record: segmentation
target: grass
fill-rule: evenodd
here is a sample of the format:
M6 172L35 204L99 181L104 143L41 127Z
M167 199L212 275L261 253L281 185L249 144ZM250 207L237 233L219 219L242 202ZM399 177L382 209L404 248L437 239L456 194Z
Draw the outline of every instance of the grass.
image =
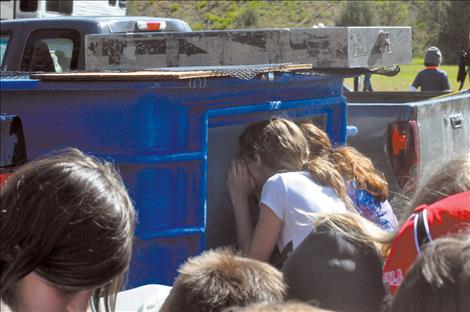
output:
M424 68L423 62L423 58L413 58L411 64L405 65L400 65L400 73L393 77L389 77L378 75L372 75L371 81L374 91L407 91L411 85L418 72ZM456 80L458 69L458 65L443 65L439 68L447 72L452 91L458 91L458 84ZM352 89L353 85L353 79L350 78L345 79L345 84Z

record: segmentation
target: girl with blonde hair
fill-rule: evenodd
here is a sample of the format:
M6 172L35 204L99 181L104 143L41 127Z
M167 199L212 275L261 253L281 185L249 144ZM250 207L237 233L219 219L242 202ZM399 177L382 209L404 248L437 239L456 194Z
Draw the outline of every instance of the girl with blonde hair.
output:
M296 248L300 243L313 229L311 213L322 212L340 212L355 211L347 193L342 176L327 159L320 157L313 159L309 157L309 146L300 128L292 121L279 117L250 125L242 134L239 139L240 157L231 162L228 177L228 188L234 211L239 247L247 256L267 262L276 245L285 254L288 250ZM259 205L260 209L257 224L253 229L249 208L249 195L256 190L261 193Z
M315 302L322 308L337 311L380 311L386 292L382 279L383 258L385 251L382 244L387 242L390 234L373 223L357 214L333 213L317 214L315 224L316 230L310 233L286 261L283 267L284 277L288 286L288 299Z
M323 157L327 157L347 182L347 192L354 204L356 209L362 216L375 223L385 230L392 231L396 228L398 224L397 219L387 199L389 194L388 185L382 173L377 170L370 159L352 147L348 146L341 146L333 149L330 141L326 133L311 123L302 123L300 126L309 144L310 154L310 158Z

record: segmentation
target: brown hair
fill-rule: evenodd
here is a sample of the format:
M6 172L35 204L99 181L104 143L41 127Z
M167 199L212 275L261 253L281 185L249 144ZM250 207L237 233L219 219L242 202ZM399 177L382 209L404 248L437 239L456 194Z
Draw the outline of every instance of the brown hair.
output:
M282 303L260 303L254 304L244 307L233 307L223 310L223 312L333 312L329 310L322 309L301 301L290 300Z
M259 155L264 165L270 169L277 172L296 171L307 170L315 181L324 186L329 186L333 188L338 196L345 204L348 209L355 211L354 207L346 191L346 187L342 176L335 168L333 164L325 157L319 157L311 158L309 146L308 142L299 126L286 118L275 117L269 120L256 123L248 126L239 138L240 156L246 160L255 160L255 155Z
M405 280L401 284L388 309L389 312L434 311L446 311L451 312L470 311L470 301L468 297L470 290L470 233L468 232L453 236L438 238L426 246L422 254L416 261L406 276Z
M98 160L75 149L68 149L46 157L31 161L20 168L6 182L1 189L0 218L0 297L10 306L15 307L13 290L17 282L33 271L46 280L71 290L94 289L91 305L96 311L103 310L100 306L100 298L104 297L104 307L106 311L114 310L115 297L130 262L134 227L135 211L120 177L110 164Z
M470 190L470 153L463 153L450 160L429 175L428 178L420 179L421 184L418 184L417 190L411 200L408 206L408 210L403 217L406 219L411 215L416 207L425 204L431 204L451 195L452 195Z
M208 312L221 310L222 308L236 305L245 306L252 303L265 301L270 302L281 302L285 296L286 287L283 281L282 273L267 263L235 255L230 249L209 250L198 256L190 259L180 267L178 276L169 295L162 306L161 311L203 311Z
M371 194L382 202L386 200L389 194L388 185L383 174L375 168L371 160L354 148L349 146L337 147L330 156L337 169L342 173L345 178L356 182L359 188L364 189L371 193Z
M330 140L325 132L311 123L302 123L300 126L308 142L310 151L310 157L315 158L322 156L327 156L330 161L346 180L355 181L359 188L367 190L369 192L380 201L385 201L388 196L388 185L382 173L377 170L370 159L351 146L343 146L333 149Z

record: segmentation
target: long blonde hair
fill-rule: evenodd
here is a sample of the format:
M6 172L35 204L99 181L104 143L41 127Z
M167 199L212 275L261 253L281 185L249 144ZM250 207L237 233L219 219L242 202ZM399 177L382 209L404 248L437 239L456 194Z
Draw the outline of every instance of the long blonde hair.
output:
M329 161L333 164L338 172L347 180L356 182L359 188L367 190L375 197L381 201L385 201L389 195L388 186L383 174L376 169L370 159L351 146L343 146L333 149L330 140L325 132L311 123L300 123L300 127L309 144L310 158L314 159L318 157L328 157Z
M314 223L317 227L321 225L325 226L335 232L338 232L344 235L349 240L362 245L374 248L379 251L384 258L388 253L389 245L394 235L382 229L377 225L358 214L344 213L319 213L315 215Z
M315 181L324 186L329 186L333 188L338 196L345 204L349 210L355 211L354 207L347 193L344 179L327 157L321 157L311 158L308 142L299 126L293 122L287 119L279 117L275 117L269 120L256 123L248 126L239 138L240 157L246 160L255 160L255 155L259 155L264 165L270 169L276 172L296 171L307 170Z

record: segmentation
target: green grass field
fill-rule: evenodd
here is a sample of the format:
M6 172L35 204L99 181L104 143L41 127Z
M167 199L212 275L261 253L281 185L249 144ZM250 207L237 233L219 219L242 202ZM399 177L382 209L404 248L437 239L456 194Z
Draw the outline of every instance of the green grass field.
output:
M389 77L378 75L372 75L371 80L374 91L407 91L409 87L412 83L417 73L424 68L423 62L423 58L413 58L411 64L405 65L400 65L400 73L394 77ZM447 72L452 91L458 91L458 84L456 80L458 69L458 65L444 65L439 68ZM345 84L352 89L353 85L353 78L349 78L345 80ZM468 81L466 81L464 86L468 86Z

